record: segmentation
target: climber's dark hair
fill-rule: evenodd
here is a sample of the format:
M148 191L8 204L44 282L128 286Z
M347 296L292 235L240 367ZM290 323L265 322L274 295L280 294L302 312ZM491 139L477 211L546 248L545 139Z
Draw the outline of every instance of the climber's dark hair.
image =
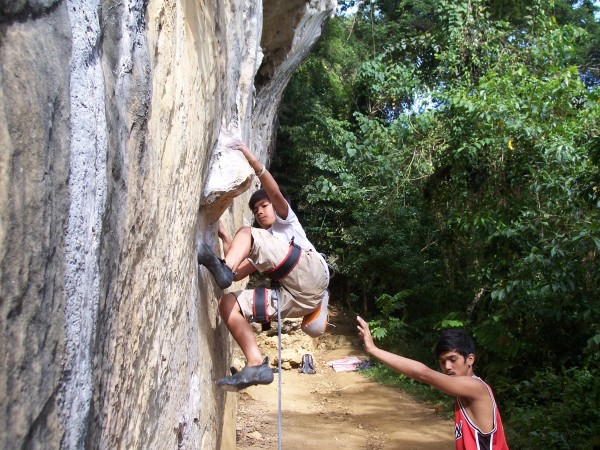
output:
M257 202L266 199L270 201L270 200L266 192L263 188L260 188L251 195L248 205L251 210L254 210L254 207Z
M475 354L475 345L473 339L462 330L458 329L446 329L441 334L435 347L435 355L438 359L443 354L448 352L455 351L461 355L466 359L471 354Z
M256 203L260 201L265 199L270 200L264 188L260 188L252 194L248 203L249 209L254 210ZM284 191L280 191L290 206L291 208L291 201L289 196Z

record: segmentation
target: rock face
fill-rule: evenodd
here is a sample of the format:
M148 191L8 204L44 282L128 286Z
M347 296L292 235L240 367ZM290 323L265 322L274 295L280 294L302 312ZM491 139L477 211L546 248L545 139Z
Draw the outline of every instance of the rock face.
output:
M218 317L216 303L221 293L209 275L195 264L196 242L204 241L219 249L215 222L222 217L232 232L251 218L246 205L248 192L256 187L255 176L240 154L225 147L230 138L242 137L265 164L272 151L277 108L290 75L308 53L335 7L335 0L0 0L0 355L0 448L154 448L235 449L234 398L216 389L214 382L227 371L231 354L231 337Z

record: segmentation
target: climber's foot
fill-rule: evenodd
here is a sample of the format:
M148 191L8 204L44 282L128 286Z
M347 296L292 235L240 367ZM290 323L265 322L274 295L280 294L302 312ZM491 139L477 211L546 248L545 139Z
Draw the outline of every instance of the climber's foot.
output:
M221 378L217 383L223 390L237 392L250 386L262 384L266 385L272 383L274 379L273 371L269 366L269 358L266 356L262 364L257 366L246 366L240 371L234 372L232 369L232 375Z
M225 262L217 257L209 246L204 243L201 243L198 248L197 255L198 264L203 265L208 269L213 276L218 286L222 289L226 289L232 284L234 275L233 271L225 264Z

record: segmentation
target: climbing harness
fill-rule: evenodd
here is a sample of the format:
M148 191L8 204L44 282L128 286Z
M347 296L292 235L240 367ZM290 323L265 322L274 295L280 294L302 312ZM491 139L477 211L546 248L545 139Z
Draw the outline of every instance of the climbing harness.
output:
M266 287L258 287L254 289L253 296L253 315L251 321L262 325L262 331L266 331L270 329L270 319L268 311L268 306L269 302L268 297L268 291Z
M279 289L278 280L288 275L298 263L302 252L301 248L296 244L292 237L287 255L273 270L267 272L267 276L271 279L271 290ZM266 331L270 329L270 319L268 311L268 291L266 287L258 287L254 289L253 298L253 313L251 321L262 325L262 331Z
M273 281L276 281L288 275L298 263L302 252L301 248L296 244L294 242L294 238L292 238L287 255L275 268L265 274Z

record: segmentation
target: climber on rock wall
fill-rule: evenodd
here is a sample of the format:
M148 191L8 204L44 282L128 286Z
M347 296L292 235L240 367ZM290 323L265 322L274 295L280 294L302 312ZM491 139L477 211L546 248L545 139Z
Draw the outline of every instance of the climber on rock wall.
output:
M235 281L241 280L257 270L279 283L268 288L260 288L226 293L219 301L219 312L227 327L245 355L247 362L245 367L239 371L232 370L232 375L220 379L217 384L227 391L237 391L252 385L272 383L274 376L272 370L258 347L250 321L265 323L280 310L281 317L311 317L312 324L319 323L324 332L324 323L314 319L324 314L328 298L329 268L324 258L307 238L304 230L286 198L282 193L277 182L266 168L241 141L234 141L230 147L241 152L251 166L263 186L250 197L249 205L260 228L245 226L239 229L232 239L220 221L218 235L222 241L225 257L221 260L207 244L201 242L198 248L198 263L208 269L221 289L226 289ZM278 292L278 301L271 295L274 288Z

